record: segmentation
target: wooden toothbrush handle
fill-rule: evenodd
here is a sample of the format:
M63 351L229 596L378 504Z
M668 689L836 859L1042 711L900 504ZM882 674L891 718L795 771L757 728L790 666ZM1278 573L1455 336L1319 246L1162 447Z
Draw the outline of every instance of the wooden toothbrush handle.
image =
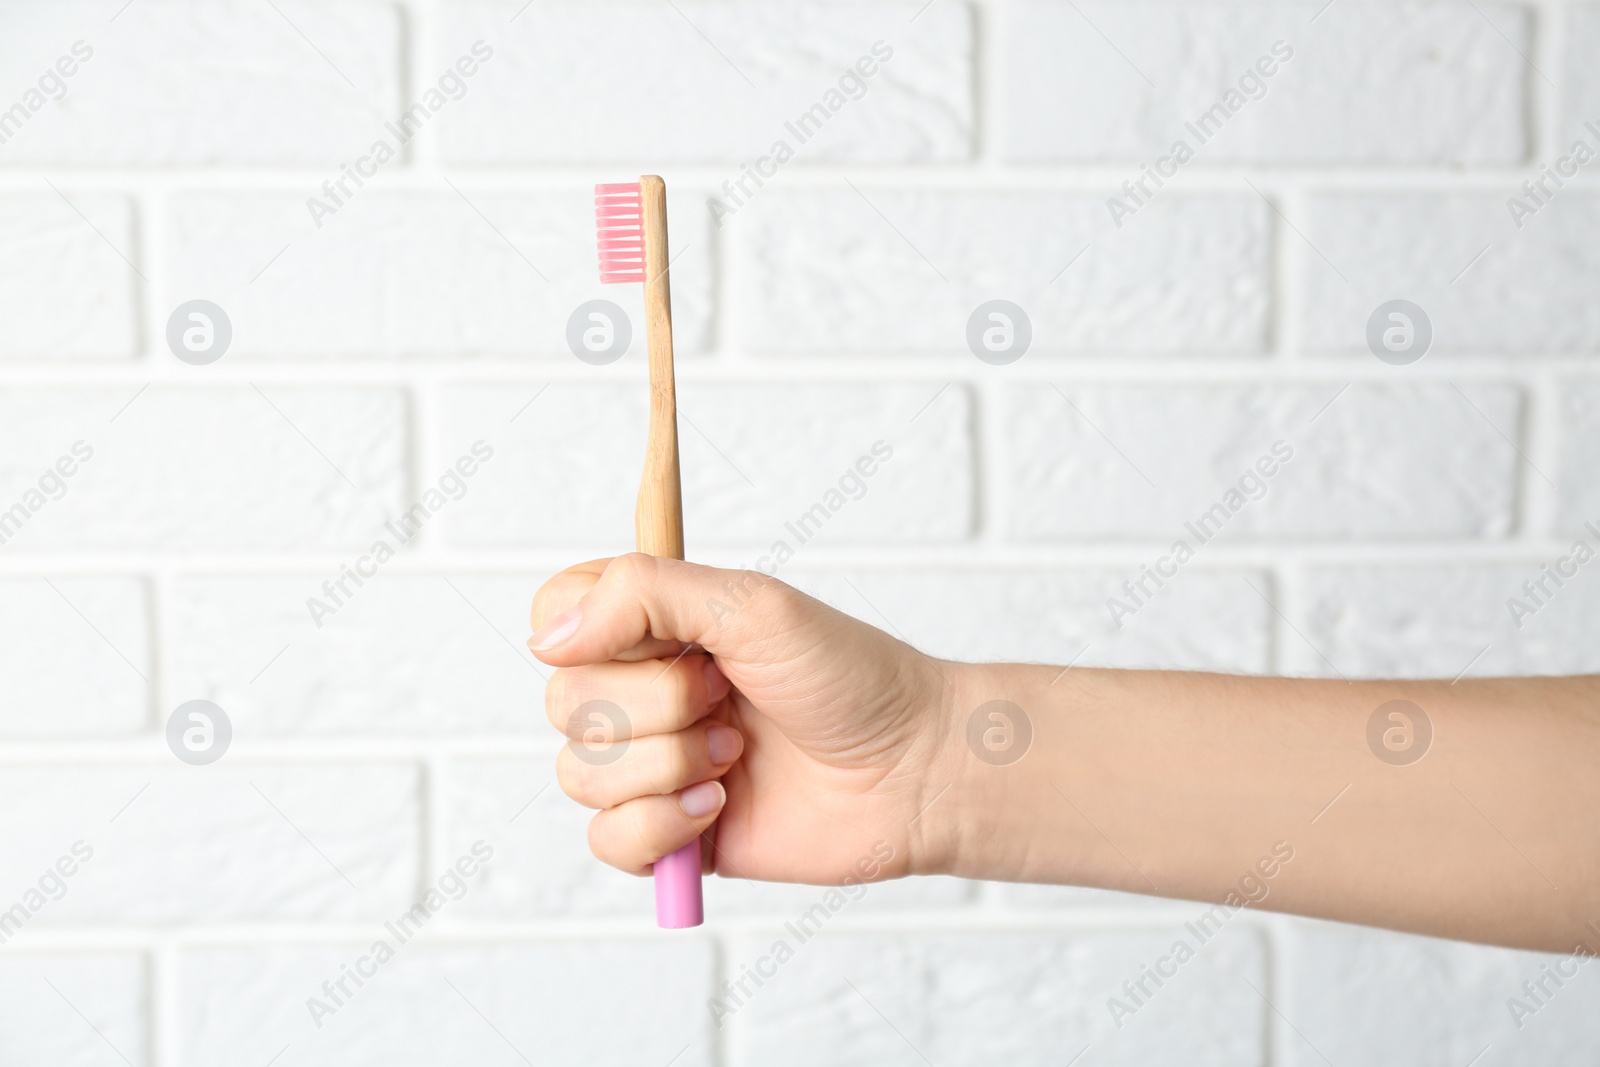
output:
M650 387L650 414L645 462L636 508L636 549L651 555L684 559L684 548L674 380L665 185L659 176L647 175L640 178L642 227L644 235L645 266L644 301Z
M641 176L641 214L645 255L644 300L651 400L646 455L636 511L636 543L638 550L652 555L684 559L684 548L673 364L665 186L660 176ZM701 839L697 836L687 844L653 864L657 926L674 929L697 927L703 923L702 866Z

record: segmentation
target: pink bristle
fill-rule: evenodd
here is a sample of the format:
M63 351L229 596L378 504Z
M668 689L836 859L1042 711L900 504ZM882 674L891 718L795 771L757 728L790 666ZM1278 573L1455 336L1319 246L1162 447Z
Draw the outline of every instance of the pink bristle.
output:
M600 278L602 285L645 281L644 248L639 183L596 184L595 196Z

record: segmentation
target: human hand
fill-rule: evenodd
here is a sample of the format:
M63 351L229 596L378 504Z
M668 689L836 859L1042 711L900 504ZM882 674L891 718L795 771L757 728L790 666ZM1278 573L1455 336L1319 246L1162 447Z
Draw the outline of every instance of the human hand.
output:
M550 579L534 598L530 647L539 659L558 668L546 690L547 717L572 740L557 756L557 778L566 794L599 812L590 823L589 844L596 857L627 872L647 874L653 862L708 830L707 867L725 875L761 880L830 884L911 873L915 864L917 818L938 792L930 771L946 742L951 696L940 664L904 643L758 572L725 570L637 553L573 566ZM583 732L597 706L613 732L610 746L586 745Z

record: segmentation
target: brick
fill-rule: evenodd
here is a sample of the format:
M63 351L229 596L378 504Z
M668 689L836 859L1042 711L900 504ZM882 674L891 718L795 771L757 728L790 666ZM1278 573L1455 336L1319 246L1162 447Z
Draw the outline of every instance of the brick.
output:
M530 602L542 576L394 572L392 561L359 587L346 583L351 596L328 597L322 586L341 577L340 571L249 577L215 575L184 577L174 586L172 690L184 699L208 698L228 709L238 729L262 736L353 734L416 735L544 732L548 727L540 711L544 669L526 651ZM311 598L333 610L312 617Z
M555 752L561 737L545 724L551 747L549 754L532 757L451 760L442 781L445 848L450 858L466 853L477 839L485 841L497 850L494 859L484 867L478 887L460 903L462 916L483 920L531 920L554 915L616 915L653 916L652 884L604 865L589 853L585 829L593 813L567 798L554 780ZM532 708L544 725L542 700Z
M947 543L965 539L973 523L973 463L968 392L956 386L871 384L705 385L685 381L678 391L686 540L690 546L737 544L765 552L781 539L799 556L811 540L821 544ZM443 450L454 456L466 442L481 438L496 446L496 458L482 472L483 485L444 517L449 543L473 547L544 545L581 546L585 553L629 551L633 545L633 514L647 419L647 388L638 382L623 386L553 385L449 387L442 396ZM838 485L879 440L894 451L867 479L856 477L842 494ZM786 528L819 504L838 507L795 533Z
M1111 597L1126 598L1121 583L1141 577L1138 564L1119 571L1053 571L1036 569L930 570L875 569L871 572L779 574L821 600L900 637L933 656L968 661L1043 662L1064 665L1200 669L1262 673L1270 668L1271 610L1243 579L1247 578L1265 592L1268 579L1259 572L1185 571L1132 617L1115 618L1107 605Z
M1299 600L1305 606L1298 624L1306 639L1289 638L1284 654L1293 671L1333 675L1323 656L1348 677L1455 677L1465 670L1474 676L1590 673L1600 669L1600 562L1561 565L1578 573L1558 586L1543 570L1571 553L1565 549L1546 558L1530 557L1518 563L1498 565L1331 567L1311 569L1304 577ZM1543 580L1546 590L1529 594L1522 585ZM1600 552L1600 537L1586 537L1591 552Z
M1295 922L1290 959L1290 997L1283 1009L1306 1040L1289 1040L1295 1067L1325 1062L1371 1064L1375 1067L1449 1067L1481 1055L1484 1065L1583 1063L1600 1039L1600 1021L1589 1008L1600 986L1600 974L1591 960L1576 969L1566 957L1479 946L1326 923ZM1543 967L1559 963L1570 973L1561 989L1547 978L1543 1004L1518 1027L1508 1002L1512 997L1532 1006L1521 983L1541 980Z
M42 502L6 540L7 551L108 549L117 550L365 549L386 518L400 513L406 485L406 402L401 392L382 388L298 387L272 385L204 389L134 386L80 389L23 386L0 392L0 451L9 461L0 474L0 512L26 500L28 491L80 441L93 452L66 481L66 494Z
M117 3L66 2L20 9L9 21L0 54L10 72L7 107L81 41L91 53L64 82L66 93L31 113L3 148L8 163L133 166L338 164L370 146L399 105L401 32L397 10L386 4L339 6L286 2L265 7L242 2L192 3L153 1L120 9Z
M773 966L761 960L774 952L776 939L785 938L794 954L734 1012L729 1023L739 1064L921 1062L1000 1062L1020 1064L1059 1064L1092 1045L1096 1063L1127 1064L1176 1061L1204 1064L1264 1064L1265 1006L1246 980L1265 990L1263 948L1253 931L1226 929L1214 935L1118 1028L1108 1005L1110 997L1125 997L1120 987L1170 952L1179 936L1195 940L1175 924L1170 930L1053 931L836 935L827 931L802 942L792 930L735 942L725 969L730 979Z
M1524 157L1528 70L1517 51L1530 52L1530 20L1521 5L1343 3L1320 13L1321 3L1285 5L1133 5L1100 2L1074 6L1034 3L1010 7L1001 21L1001 145L1005 158L1021 162L1127 160L1153 164L1181 139L1195 153L1191 165L1239 161L1306 164L1488 165L1513 163ZM1093 106L1064 106L1092 99Z
M151 611L144 582L128 577L72 577L54 576L0 578L0 599L10 609L0 623L0 691L7 695L0 709L0 734L23 737L128 735L144 730L148 724L153 670L150 627Z
M0 195L0 319L7 327L0 345L0 360L68 360L129 358L136 351L134 290L140 253L133 241L133 212L126 198L71 190L62 193Z
M20 894L80 841L94 852L66 882L66 893L35 910L25 930L86 923L198 924L250 920L351 921L405 910L416 885L419 839L419 781L415 769L397 765L326 763L295 766L244 763L227 754L203 769L181 765L169 755L163 763L133 766L13 766L0 781L2 810L28 814L0 823L0 882Z
M582 303L603 298L620 305L632 320L631 362L643 366L645 348L640 287L599 285L592 193L586 189L541 194L478 189L457 181L457 187L403 193L355 188L334 214L313 219L306 198L321 194L313 187L294 194L212 191L174 194L168 205L167 297L171 307L200 296L222 305L233 325L233 341L227 358L546 356L576 363L565 338L568 320ZM707 346L711 302L709 222L700 199L685 191L670 200L669 218L674 254L672 281L675 343L687 355Z
M708 3L541 7L526 10L508 27L505 9L491 2L452 3L445 8L438 61L441 67L479 38L493 43L496 55L480 70L461 106L441 116L441 151L446 159L462 164L666 161L727 162L729 180L739 179L738 163L753 165L781 139L793 153L792 162L928 162L967 159L973 139L972 17L964 4L942 4L919 12L919 3L804 4L780 8ZM867 79L844 77L863 57L872 58L875 42L885 59ZM820 102L827 117L800 127L799 118ZM638 87L649 86L650 107L639 107ZM564 101L558 109L541 104L551 98Z
M94 1067L119 1060L131 1067L142 1067L151 1062L147 1051L149 1034L144 1011L149 996L145 961L139 954L128 952L22 952L9 948L0 963L0 995L7 1006L8 1023L0 1034L0 1061L20 1067Z
M1304 342L1313 351L1354 353L1370 359L1366 324L1380 305L1397 297L1422 307L1432 327L1432 352L1491 352L1521 355L1600 351L1600 309L1589 298L1587 280L1600 270L1600 197L1567 188L1518 226L1506 202L1520 191L1508 182L1504 190L1492 193L1438 193L1326 194L1313 197L1298 225L1316 251L1304 248Z
M1591 150L1600 149L1600 137L1587 127L1591 121L1600 128L1600 73L1586 60L1600 44L1600 10L1584 3L1564 10L1566 48L1560 81L1561 117L1560 155L1564 155L1575 140L1583 140ZM1553 160L1540 160L1548 165Z
M1558 486L1558 525L1560 530L1573 533L1582 532L1588 522L1600 527L1600 486L1591 474L1600 467L1600 381L1565 381L1561 384L1559 469L1548 473Z
M749 206L749 226L741 216L734 237L735 272L741 277L740 339L760 353L958 353L971 360L966 338L968 321L982 302L1001 297L1022 307L1032 326L1031 352L1260 352L1267 337L1270 248L1267 206L1254 196L1174 196L1154 201L1118 230L1101 196L1026 192L897 191L865 186L855 189L775 193Z
M700 1067L714 1063L703 1002L711 983L713 960L709 942L692 934L686 938L638 940L590 939L545 943L496 940L497 944L441 947L416 943L398 945L394 956L360 987L346 983L353 993L316 1027L306 1001L371 951L371 941L325 946L202 949L186 952L180 961L181 1031L186 1064L265 1062L289 1043L295 1063L316 1067L368 1062L410 1067L441 1063L568 1062L602 1065L669 1062Z
M1206 548L1185 526L1219 503L1279 440L1294 450L1294 456L1228 519L1201 530L1225 543L1237 539L1501 538L1513 529L1519 458L1503 436L1518 438L1520 395L1515 388L1497 385L1331 386L1105 386L1011 390L1006 415L1012 463L1008 531L1022 541L1148 537L1168 546L1182 537L1199 556Z

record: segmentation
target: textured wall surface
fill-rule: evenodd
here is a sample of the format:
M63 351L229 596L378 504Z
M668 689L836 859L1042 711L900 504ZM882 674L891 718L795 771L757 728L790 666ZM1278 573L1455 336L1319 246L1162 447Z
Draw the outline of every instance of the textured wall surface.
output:
M1096 891L922 880L872 886L720 1026L706 1005L824 891L726 880L708 885L709 926L669 937L652 929L648 888L587 856L583 812L551 785L555 739L540 709L544 670L524 650L530 593L562 564L628 549L645 410L641 338L616 362L574 358L568 322L585 301L637 297L596 284L589 185L656 170L670 182L688 546L703 561L748 565L879 439L895 456L799 553L784 577L938 655L1361 677L1600 671L1600 580L1585 567L1520 620L1506 602L1581 539L1600 547L1600 4L1474 0L1265 3L953 0L870 3L494 0L0 0L0 642L0 1063L8 1067L410 1065L1160 1064L1403 1067L1587 1066L1600 1057L1600 968L1554 985L1556 959L1243 911L1131 1017L1110 1006L1206 909ZM1136 615L1116 619L1106 604L1281 441L1294 455ZM232 740L215 764L187 766L168 744L168 720L191 699L223 708ZM998 298L1026 317L1026 353L972 348ZM431 889L442 906L377 966L360 962ZM1411 342L1381 343L1391 300L1410 301ZM307 1003L362 968L328 1014ZM1483 861L1522 871L1511 847Z

